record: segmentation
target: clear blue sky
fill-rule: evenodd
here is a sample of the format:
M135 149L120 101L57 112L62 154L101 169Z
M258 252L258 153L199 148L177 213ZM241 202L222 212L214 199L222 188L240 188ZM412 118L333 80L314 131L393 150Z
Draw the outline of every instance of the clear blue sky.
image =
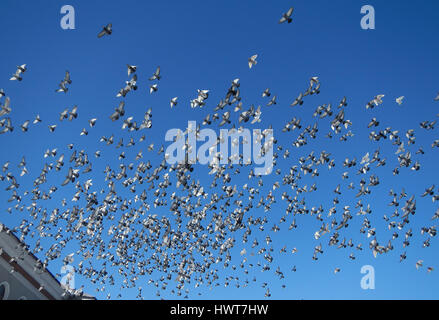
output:
M97 150L102 150L102 158L93 161L93 172L81 177L81 182L91 178L97 191L106 187L103 171L107 164L117 169L120 150L99 143L100 136L114 134L116 144L122 136L126 144L131 136L136 140L144 133L147 140L126 151L128 165L141 148L154 164L159 164L158 148L166 143L163 135L170 128L184 128L189 120L201 121L225 95L232 79L240 78L244 109L251 104L262 104L262 122L249 128L266 128L272 123L279 143L290 150L291 158L287 161L279 158L279 166L285 174L289 167L313 150L330 152L336 160L336 167L330 171L322 167L318 178L304 177L301 186L317 183L318 191L306 195L307 207L323 205L326 223L333 219L326 216L335 195L332 191L340 183L343 190L337 212L339 220L344 205L350 205L353 219L349 228L341 231L340 238L353 239L355 244L362 243L364 250L328 248L328 235L317 241L312 237L322 224L311 216L297 216L298 229L290 232L284 223L281 231L273 235L274 260L269 271L262 273L256 263L265 261L262 256L247 257L254 265L247 276L238 268L236 272L218 265L222 277L234 274L251 282L248 288L223 287L194 289L190 284L190 298L223 299L259 299L265 297L261 282L268 282L273 299L436 299L439 274L437 238L432 238L430 248L421 248L428 236L420 234L420 228L435 225L431 218L438 207L429 197L419 197L425 189L438 181L437 159L439 150L431 148L432 141L438 139L437 130L427 131L419 127L419 122L437 119L439 102L432 102L439 90L438 73L439 2L433 1L255 1L84 1L6 1L2 2L0 70L0 85L11 99L14 132L0 135L0 164L11 161L10 170L19 177L18 163L25 155L29 174L19 179L20 192L32 189L32 183L46 162L57 160L43 158L44 150L58 148L58 155L66 153L66 165L60 173L51 172L42 190L60 184L65 176L70 155L67 144L74 143L77 151L84 149L91 155ZM376 229L379 244L386 244L392 235L382 217L393 213L388 192L392 187L398 194L404 186L408 196L416 195L418 212L409 220L414 235L408 248L401 248L407 227L400 231L392 252L374 258L368 247L369 239L359 232L363 218L355 215L356 192L347 190L347 184L354 180L356 188L361 177L356 175L356 169L350 170L351 181L341 181L342 162L346 157L359 159L368 152L372 155L378 147L388 164L381 168L372 167L366 179L373 173L380 177L380 186L370 188L373 194L363 197L363 204L370 204L373 211L368 218ZM301 117L304 126L317 122L311 115L319 104L331 103L335 108L344 95L349 99L345 117L353 122L352 132L356 135L346 142L323 137L330 131L328 119L319 120L318 138L299 150L290 145L297 133L282 133L280 129L293 117ZM392 176L392 169L397 166L396 149L389 140L370 142L367 124L374 116L380 121L379 131L389 126L403 137L408 129L415 129L416 144L407 148L421 164L420 172L402 169L400 176ZM140 119L149 107L153 113L153 129L133 134L120 129L122 122L112 123L108 117L121 100L115 96L127 79L126 64L138 65L139 89L126 97L126 115ZM291 189L283 187L275 192L277 201L269 213L255 207L251 215L269 218L265 232L254 231L247 244L242 244L241 233L235 235L234 264L240 264L239 252L244 247L251 253L251 243L256 236L261 244L274 223L278 225L287 205L279 198L284 190L293 195ZM26 211L7 214L9 191L4 191L8 184L1 181L0 201L2 210L0 220L13 228L24 218L30 220ZM307 86L311 76L318 76L322 84L320 95L307 97L302 107L293 109L288 106ZM77 275L76 284L99 298L116 297L121 279L113 269L117 285L100 294L88 280ZM72 185L58 189L51 200L39 202L50 213L64 198L70 200L75 192ZM74 5L76 13L76 30L62 30L60 8L66 4ZM362 30L360 8L366 4L374 5L376 13L376 30ZM367 291L360 289L362 265L373 265L376 273L376 289ZM189 101L197 96L197 89L210 89L211 94L204 109L190 109ZM141 278L138 283L146 299L155 299L156 288L146 283L149 278L159 278L161 273ZM149 95L149 78L157 66L161 66L163 77L155 94ZM77 104L79 116L77 120L58 122L59 113ZM67 94L54 92L68 69L73 81ZM269 108L260 94L267 87L277 96L277 105ZM9 81L17 66L26 63L28 67L21 83ZM19 127L26 120L33 120L38 113L44 121L23 134ZM384 104L372 110L366 110L365 104L378 94L385 94ZM292 24L278 24L279 17L291 6L295 8ZM210 180L205 167L198 166L192 176L207 184ZM97 39L97 33L110 21L113 25L113 35ZM311 260L314 247L322 241L324 253L317 262ZM273 174L264 178L263 195L279 177ZM258 64L249 71L246 59L258 53ZM232 184L242 185L247 182L247 174L233 177ZM136 298L137 289L122 290L122 298ZM56 274L62 263L58 259L48 266ZM62 255L77 250L77 242L72 241ZM168 100L179 96L179 104L171 111ZM279 265L286 278L280 281L274 272ZM92 118L98 118L97 126L90 130L87 121ZM170 210L159 208L150 212L166 216ZM400 108L394 101L398 96L406 96ZM78 135L84 126L90 131L86 138ZM407 250L407 260L399 264L399 255ZM147 153L146 147L155 142L155 153ZM49 133L47 125L58 124L55 133ZM424 267L417 271L414 264L424 259ZM426 155L414 155L421 145ZM179 298L168 293L169 289L162 294L166 298ZM285 244L289 254L278 253ZM428 265L438 269L427 275ZM127 190L120 193L124 197L133 197ZM295 256L290 253L294 246L300 250ZM352 261L347 257L353 252L357 259ZM293 265L297 265L297 273L289 272ZM333 270L341 267L341 272L335 276ZM46 240L46 249L54 242ZM26 238L31 245L36 239ZM23 204L31 204L28 196Z

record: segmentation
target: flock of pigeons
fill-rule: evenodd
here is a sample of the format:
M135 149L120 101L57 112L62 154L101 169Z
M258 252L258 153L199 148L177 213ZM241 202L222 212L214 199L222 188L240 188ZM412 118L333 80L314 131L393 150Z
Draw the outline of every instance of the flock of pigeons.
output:
M295 160L290 158L292 151L273 140L267 142L275 148L273 173L269 176L255 176L251 163L231 164L220 164L219 154L209 166L210 186L194 179L200 167L187 161L173 165L167 164L163 145L157 152L164 159L155 165L145 158L142 150L130 161L123 150L145 140L143 135L124 144L123 138L117 143L119 166L114 168L107 165L102 177L107 189L93 190L94 179L89 174L93 169L93 158L99 159L101 150L91 153L68 144L68 154L60 153L58 149L49 149L44 153L45 164L34 180L32 189L24 190L20 183L21 177L29 174L24 156L18 165L20 173L14 174L12 168L18 166L7 162L2 165L0 177L10 195L8 212L28 212L27 216L13 229L24 242L29 236L35 240L35 247L25 246L21 248L44 258L35 265L35 271L40 272L49 266L51 261L62 258L65 264L73 264L73 255L80 256L74 271L95 284L99 292L106 292L108 286L118 285L122 288L138 288L138 298L143 298L141 280L149 276L148 284L156 287L158 298L168 294L189 297L194 287L236 286L245 287L256 281L256 270L268 272L273 269L276 276L283 280L287 272L273 266L275 262L272 235L282 228L293 232L298 226L296 218L303 215L316 220L322 225L313 235L316 245L310 256L315 262L325 252L323 242L329 247L352 249L348 259L355 260L354 250L370 249L374 256L400 249L400 262L408 258L405 251L415 231L427 236L421 247L428 247L437 233L435 225L412 231L410 220L416 212L416 196L430 197L434 203L439 200L439 190L435 185L427 186L421 195L407 195L403 188L398 192L390 190L392 214L382 216L393 235L385 244L377 241L378 229L371 223L372 205L364 202L380 182L379 177L371 172L372 167L383 167L392 161L380 155L380 150L365 154L358 162L356 158L337 160L327 151L312 152ZM184 139L191 129L198 133L202 126L211 126L218 120L219 126L230 125L233 130L242 130L241 124L260 122L263 108L251 106L245 110L241 99L239 79L234 79L223 98L197 128L188 128L179 139ZM334 197L331 207L307 205L305 194L317 191L317 178L325 166L330 170L337 165L345 168L340 181L348 181L353 171L362 178L357 185L353 180L347 186L347 190L356 190L357 201L354 206L340 203L338 197L346 187L342 182L333 189ZM373 118L367 125L371 141L389 140L396 149L394 167L390 169L395 177L403 169L420 170L420 160L414 161L409 147L416 142L415 130L411 129L404 134L389 127L379 130L379 119ZM326 140L338 136L341 142L353 137L352 122L346 118L348 102L345 96L336 107L326 104L317 107L312 116L321 122L325 118L330 119ZM152 109L148 110L140 121L125 116L125 104L122 100L119 105L109 117L134 135L152 127ZM318 137L319 125L302 125L302 119L294 117L282 129L283 135L299 132L291 146L297 150ZM14 130L11 118L11 100L1 89L0 134L11 134ZM295 97L290 107L300 107L310 95L319 95L321 83L317 77L312 77L306 90ZM355 215L362 220L360 232L368 243L364 246L345 237L345 233ZM116 95L122 97L137 89L137 66L127 64L128 82ZM67 194L66 185L72 185L75 191L71 202L65 199L51 211L47 206L55 192ZM198 96L190 102L192 108L206 107L210 90L198 90ZM78 106L60 112L59 122L78 119ZM159 66L149 80L153 82L149 90L151 94L157 91L161 75ZM56 92L66 92L72 81L67 71ZM18 67L10 80L22 81L27 68L25 64ZM60 185L49 185L48 176L54 172L65 177ZM370 110L382 104L384 95L376 95L365 107ZM267 106L276 105L276 96L267 88L262 93L263 99L269 99ZM245 278L229 275L221 279L221 268L241 271ZM284 203L285 212L278 216L271 213L272 205L280 201ZM115 144L116 135L101 137L100 142L107 146ZM98 35L99 38L112 35L112 24L107 24ZM291 23L293 7L283 14L279 22ZM66 256L61 255L69 243L74 243L77 251ZM433 130L437 121L424 121L420 129ZM234 184L235 175L245 175L246 184ZM256 67L258 55L248 58L248 68ZM262 282L266 298L271 296L269 283ZM307 175L316 181L311 185L303 185L302 180ZM23 132L28 131L31 120L19 125ZM88 120L89 131L96 125L97 117ZM270 177L277 179L264 189L264 180ZM402 248L393 248L399 237L403 238ZM82 293L83 287L74 290L66 286L66 292ZM289 164L288 170L282 170L278 160ZM170 99L170 108L176 107L178 98ZM38 114L32 123L37 125L43 121ZM431 214L433 220L439 219L439 209ZM439 139L431 143L432 148L439 148ZM423 267L423 260L416 261L416 269ZM423 155L426 151L419 147L415 154ZM152 153L155 147L152 142L146 149ZM398 97L395 103L402 105L404 97ZM51 246L44 248L45 239L50 239ZM287 244L278 251L287 254ZM289 250L293 256L299 250L295 247ZM51 132L55 131L57 124L48 126ZM89 132L84 128L80 134L86 136ZM239 243L252 245L244 249ZM265 238L259 235L269 229ZM427 272L433 271L433 267L427 266ZM334 273L340 272L342 268L336 267ZM256 214L263 209L265 216ZM236 120L231 116L235 113L239 115ZM233 141L241 145L245 141ZM291 272L298 270L293 265Z

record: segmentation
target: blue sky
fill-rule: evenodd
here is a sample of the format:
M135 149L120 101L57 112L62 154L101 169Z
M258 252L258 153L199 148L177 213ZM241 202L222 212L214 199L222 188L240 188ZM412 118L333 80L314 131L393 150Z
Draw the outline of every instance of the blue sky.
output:
M158 165L157 149L165 143L165 132L171 128L184 128L189 120L201 121L225 95L232 79L240 78L244 109L251 105L262 105L262 122L249 128L267 128L271 123L279 143L291 151L289 161L278 159L284 174L299 157L324 150L336 158L336 167L330 171L322 167L318 178L304 177L301 185L317 183L318 191L305 195L308 208L322 204L327 214L335 195L332 191L340 183L343 190L337 212L339 220L343 205L350 205L354 220L341 236L363 244L364 250L327 248L328 234L317 242L312 236L322 223L309 216L297 216L298 230L288 232L286 224L273 238L274 260L269 271L263 273L255 265L247 277L238 267L236 274L242 280L256 276L258 280L246 288L224 287L193 289L193 283L188 286L191 298L220 299L259 299L265 297L261 282L268 282L273 299L436 299L437 270L427 275L426 266L438 268L437 239L432 238L430 248L422 249L422 242L428 237L420 234L420 228L435 225L431 219L438 206L428 198L419 197L425 189L438 181L437 161L438 149L431 149L431 143L438 138L437 129L426 131L419 127L419 122L437 119L439 102L432 102L439 89L437 56L439 23L437 17L439 3L430 1L262 1L155 1L48 1L30 2L5 0L2 4L0 23L2 46L0 64L0 86L11 99L14 132L0 135L0 164L10 160L12 172L19 177L18 163L25 155L30 174L19 179L21 192L32 187L32 182L39 174L46 160L43 156L45 150L54 148L70 157L67 143L74 143L76 150L86 150L91 156L97 149L102 150L102 158L93 161L93 172L80 180L93 179L95 189L106 188L103 171L107 165L117 168L119 150L99 143L100 137L114 134L116 142L145 134L147 141L126 149L128 165L142 148L146 159ZM355 192L346 190L347 182L341 180L342 162L346 157L359 159L368 152L372 154L378 148L388 164L380 169L372 165L371 172L379 176L381 182L362 202L371 205L373 212L368 218L376 229L379 242L385 244L393 236L382 216L392 214L388 192L392 187L398 194L402 187L417 199L417 213L409 220L414 235L409 248L401 248L406 227L394 243L395 250L375 259L368 248L369 239L359 232L363 218L355 215ZM298 133L282 133L280 129L294 117L300 117L305 126L317 122L311 115L318 105L331 102L334 109L345 95L349 99L345 117L351 120L354 136L346 142L323 137L330 131L328 119L319 120L318 138L299 150L290 145ZM415 129L416 144L407 148L422 165L419 172L401 168L401 175L393 176L392 171L397 164L394 147L389 140L369 141L367 124L374 116L380 121L379 131L389 126L404 136L407 130ZM112 123L108 117L122 100L115 95L127 79L126 64L138 65L139 89L125 97L126 115L140 119L148 108L152 108L153 128L135 134L120 130L121 122ZM274 223L278 224L287 206L279 197L286 187L281 187L270 213L254 208L253 215L269 218L265 232L254 231L248 244L241 244L242 233L235 235L234 264L240 264L239 251L246 246L247 252L255 236L261 244ZM303 107L291 108L290 103L307 88L311 76L319 76L322 94L306 97ZM360 9L365 4L374 5L376 17L376 30L362 30ZM62 30L60 8L66 4L73 5L76 15L76 30ZM376 273L376 290L361 290L362 265L373 265ZM57 190L52 200L41 203L50 213L64 198L71 199L74 193L73 185ZM114 299L119 292L118 285L98 293L86 279L77 275L76 284L101 299L110 293ZM210 89L208 104L202 109L190 109L189 101L197 96L197 89ZM0 215L0 220L13 228L27 215L26 211ZM67 94L54 93L66 70L70 71L73 82ZM59 112L78 105L78 120L58 122ZM150 77L158 65L163 77L155 94L149 94ZM155 299L156 287L145 284L150 277L146 275L139 283L146 299ZM38 113L44 121L23 134L18 127L26 120L32 120ZM63 181L68 164L60 173L51 172L44 190ZM28 67L21 83L9 81L17 66L26 63ZM277 97L277 106L267 107L261 94L266 87ZM385 94L384 104L372 110L366 110L365 105L378 94ZM292 24L278 24L279 17L291 6L295 8ZM206 184L211 184L205 167L198 166L192 176ZM10 207L6 182L1 182L0 202L3 209ZM113 35L99 39L95 37L103 25L112 22ZM324 253L316 263L311 260L313 249L320 241L324 246ZM273 174L265 177L261 193L282 177ZM233 176L232 184L242 185L247 182L247 174ZM258 53L258 64L250 70L246 59ZM136 298L137 289L121 291L123 298ZM171 111L168 100L179 96L179 104ZM48 266L56 274L61 265L59 259ZM217 265L222 277L236 273ZM279 265L286 278L280 281L274 273ZM249 258L253 264L266 262L261 255ZM78 250L73 240L62 254ZM89 130L87 120L98 118L97 126ZM360 178L353 169L350 175L357 186ZM398 96L406 96L400 108L394 101ZM159 208L152 211L161 215L169 214L169 210ZM407 260L399 264L399 255L407 250ZM86 138L78 135L84 126L90 132ZM424 267L417 271L414 263L424 259ZM47 125L58 124L55 133L49 133ZM155 153L146 152L146 148L154 141ZM421 145L426 155L414 155ZM285 244L289 254L278 253ZM164 298L179 298L163 291ZM290 253L293 247L300 249L296 256ZM357 260L351 261L347 256L354 252ZM341 267L341 273L334 275L334 267ZM123 197L133 197L128 191L123 191ZM293 265L297 266L296 274L289 271ZM54 241L46 240L47 249ZM115 270L116 283L121 281Z

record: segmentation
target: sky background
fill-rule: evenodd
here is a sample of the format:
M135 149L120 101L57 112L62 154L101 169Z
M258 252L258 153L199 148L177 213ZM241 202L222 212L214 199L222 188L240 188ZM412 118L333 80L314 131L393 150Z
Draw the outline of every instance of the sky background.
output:
M225 95L233 79L240 78L243 107L262 105L262 123L246 127L266 129L271 124L278 142L291 152L290 160L278 159L283 174L302 156L325 150L336 158L336 167L330 171L321 166L319 178L305 177L301 185L317 183L318 191L305 195L308 207L323 205L326 216L335 195L332 191L340 183L343 190L337 212L339 220L343 205L350 205L353 218L350 227L341 233L340 238L353 239L355 244L362 243L364 250L327 248L328 235L317 241L312 237L322 224L311 216L296 216L298 229L288 232L292 217L288 216L282 230L274 235L269 230L284 215L286 204L280 198L282 191L294 192L284 186L275 192L277 201L269 212L254 208L251 214L269 219L264 232L254 231L245 245L237 233L232 265L241 263L239 252L245 247L249 253L255 236L261 244L267 234L271 234L274 260L270 271L264 272L254 266L246 277L239 269L235 272L217 265L221 276L235 274L252 282L247 288L223 287L194 289L192 284L187 286L193 299L263 299L265 290L260 283L268 282L273 299L438 299L439 259L437 239L432 237L430 249L421 248L428 236L420 234L420 228L435 225L431 219L438 206L431 201L431 197L420 198L424 189L438 182L437 158L439 149L431 149L432 142L438 138L437 129L427 131L418 127L421 121L434 121L439 111L439 102L432 101L438 92L439 3L435 1L275 1L115 1L17 1L3 0L0 18L2 49L0 55L0 86L11 99L14 132L0 135L0 164L10 160L10 170L19 177L18 163L25 155L29 174L19 179L21 193L32 188L32 182L38 175L47 160L42 157L46 150L55 148L68 159L71 153L66 146L74 142L76 150L84 149L90 154L102 149L102 158L93 161L93 171L81 180L93 179L95 189L106 188L103 171L107 165L117 168L120 150L99 143L100 137L115 134L115 145L121 137L127 143L131 136L137 141L142 134L146 134L146 141L126 150L128 165L140 149L144 150L144 160L159 164L158 148L166 143L164 137L169 128L186 128L188 120L201 121ZM370 204L373 211L368 218L377 230L377 240L386 245L394 230L388 231L383 215L391 216L389 189L399 193L403 187L409 196L416 195L418 212L409 221L414 235L408 248L401 248L406 226L393 243L396 250L374 258L368 247L369 239L359 232L363 218L355 215L355 191L346 190L350 181L357 183L363 177L350 170L351 180L341 181L342 163L346 157L359 159L368 152L372 155L378 147L388 164L380 169L372 165L367 178L373 173L380 177L380 186L370 188L373 194L363 197L363 204ZM412 159L421 161L421 169L418 173L402 167L400 176L392 176L392 170L397 164L394 147L389 140L369 141L367 125L374 116L380 121L379 131L389 126L403 137L408 129L415 129L416 144L406 149L412 151ZM126 63L138 66L139 88L125 97L126 115L141 119L148 108L152 108L153 129L135 133L120 130L121 122L112 123L109 117L121 100L115 96L127 79ZM353 122L351 129L355 136L342 143L337 136L331 140L324 137L330 130L329 119L318 120L311 115L319 104L330 103L335 107L345 95L348 99L345 116ZM319 123L318 138L299 150L290 145L299 132L282 133L280 129L294 117L301 118L304 125ZM5 190L8 182L0 182L0 220L10 227L18 226L27 215L27 211L7 213L11 192ZM76 286L85 285L85 291L100 299L117 296L121 279L115 273L116 285L100 292L86 278L76 275ZM312 76L319 76L322 94L306 97L303 107L288 107L298 94L306 89ZM360 9L365 4L375 6L376 30L362 30ZM67 3L75 8L76 30L62 30L60 8ZM51 200L42 204L50 212L75 193L72 185L57 191ZM362 290L360 268L371 264L375 269L375 290ZM191 109L189 101L197 97L197 89L209 89L211 94L204 109ZM148 278L159 278L161 274L143 277L139 282L145 299L157 299L155 286L147 285ZM67 163L60 173L51 172L43 189L62 183L68 168ZM163 73L157 93L149 94L150 77L158 65ZM72 81L67 94L54 93L66 70L70 70ZM78 105L78 120L59 122L59 112ZM33 120L38 113L44 121L23 134L19 127L26 120ZM261 94L266 87L277 97L277 105L267 108ZM210 186L207 168L198 165L192 176ZM17 66L26 63L28 68L21 82L9 81ZM280 17L291 5L295 8L292 24L277 24ZM384 104L372 110L366 110L365 105L378 94L385 94ZM113 23L113 35L99 39L97 35L106 23ZM311 259L314 246L324 244L324 253L316 262ZM265 176L261 194L282 176ZM248 181L246 173L232 178L232 184L242 185ZM121 291L123 299L136 298L137 288ZM258 53L258 65L248 69L247 58ZM57 260L48 265L53 274L60 271L61 262ZM168 100L178 95L179 104L171 111ZM78 249L73 242L62 252L66 255ZM278 265L286 275L281 281L274 273ZM97 126L91 130L87 123L90 118L98 118ZM156 208L153 212L162 215L170 214L165 208ZM402 107L395 104L395 98L405 95ZM407 260L399 264L399 255L407 250ZM424 259L424 267L417 271L414 263ZM58 124L55 133L50 133L47 125ZM78 135L84 127L90 132L87 137ZM154 141L154 152L147 152L145 148ZM426 155L414 155L421 145ZM262 256L255 255L251 260L265 262ZM162 298L180 298L164 292ZM427 275L428 265L438 269ZM293 247L300 249L296 256L290 253ZM288 254L278 253L285 244ZM357 259L352 261L347 257L353 252ZM342 271L335 275L333 271L338 266ZM28 243L33 244L36 239L27 238ZM298 272L289 272L295 264ZM47 239L45 249L53 243ZM81 260L76 255L74 265Z

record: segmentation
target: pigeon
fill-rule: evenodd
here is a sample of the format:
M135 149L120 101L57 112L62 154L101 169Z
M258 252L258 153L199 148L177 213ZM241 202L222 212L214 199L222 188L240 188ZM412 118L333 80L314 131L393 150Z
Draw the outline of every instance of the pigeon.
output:
M97 121L97 120L98 119L94 118L89 120L89 124L91 128L94 127Z
M258 56L259 55L255 55L251 56L248 60L248 64L250 69L255 65L257 64L257 60L256 60Z
M69 113L68 116L68 120L71 121L74 119L76 119L78 116L77 109L79 108L76 106L75 105Z
M137 66L127 64L127 67L128 71L127 72L129 77L132 73L133 75L137 70Z
M171 99L170 102L170 107L172 108L177 105L177 99L179 98L175 97Z
M67 93L68 91L68 87L66 86L66 82L63 81L59 84L59 88L54 91L57 92L62 92Z
M159 66L154 73L149 79L151 81L155 80L159 80L161 79L160 70L160 66Z
M110 23L108 24L102 28L102 32L101 30L97 37L100 38L101 38L106 35L111 35L112 33L112 24Z
M21 128L23 132L27 132L28 131L28 127L30 122L31 121L27 120L21 125Z
M270 97L271 94L269 89L267 89L269 88L265 89L263 93L262 92L262 97Z
M10 79L11 80L15 80L22 81L22 77L21 74L25 72L27 70L26 65L27 64L22 64L24 65L17 66L17 70L16 71Z
M277 104L276 100L276 96L273 96L271 100L267 103L267 106L275 105Z
M290 23L292 22L292 18L291 17L294 10L294 8L292 7L285 13L284 13L279 21L279 25L281 23L287 22Z
M157 91L158 89L158 85L156 84L154 84L150 86L150 94L152 94L152 93Z
M26 72L27 68L26 69L26 64L22 64L24 65L17 66L17 70L21 72L22 73Z
M125 115L125 112L124 107L125 103L123 101L121 102L120 102L119 106L118 106L110 117L111 120L114 121L118 120L120 117Z
M383 103L382 98L386 96L382 94L375 96L373 100L372 100L366 105L366 109L371 109L375 107L373 106L378 106L382 104Z
M42 122L42 121L39 114L38 114L33 121L33 124L36 124Z
M72 82L69 71L67 71L66 70L65 75L63 82L67 83L68 84L72 84Z
M290 106L302 105L303 103L303 95L301 92L298 97L292 102Z
M8 97L6 97L4 104L0 106L0 117L4 116L5 115L10 114L12 112L12 108L10 106L10 98Z

